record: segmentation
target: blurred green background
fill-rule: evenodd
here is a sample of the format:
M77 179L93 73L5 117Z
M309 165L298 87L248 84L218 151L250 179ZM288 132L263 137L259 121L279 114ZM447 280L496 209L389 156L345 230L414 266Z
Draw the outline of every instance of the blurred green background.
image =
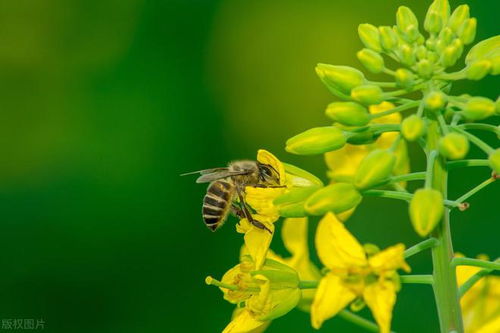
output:
M254 158L257 149L266 148L285 160L324 176L325 168L321 157L306 158L287 155L283 149L285 139L294 134L326 122L322 110L332 99L312 70L317 62L358 66L354 53L361 48L356 31L358 23L393 25L398 5L410 5L421 19L430 1L330 1L157 0L0 1L0 130L2 161L0 165L0 264L0 319L42 318L48 332L218 332L228 323L233 306L223 301L219 290L203 285L206 274L218 277L236 263L242 237L233 230L234 219L214 235L203 224L200 213L205 187L194 183L194 178L179 177L179 173L223 165L233 159ZM453 214L453 235L456 249L472 256L483 253L499 257L498 236L500 229L496 215L500 187L491 186L472 199L469 211ZM420 241L410 227L404 203L372 198L364 201L347 226L363 242L373 242L383 247L401 241L408 245ZM399 332L438 332L432 292L426 285L408 285L400 292L392 327ZM469 0L472 14L479 19L478 40L498 34L498 0ZM490 175L486 168L456 171L451 174L450 198L454 198ZM295 310L284 319L275 321L268 332L311 332L308 315ZM480 82L457 84L454 90L496 98L500 81L490 77ZM338 318L327 322L321 332L363 332ZM410 260L414 273L429 272L429 256L422 254ZM415 171L424 168L421 156L413 146ZM273 245L284 255L278 239ZM453 7L465 2L452 0Z

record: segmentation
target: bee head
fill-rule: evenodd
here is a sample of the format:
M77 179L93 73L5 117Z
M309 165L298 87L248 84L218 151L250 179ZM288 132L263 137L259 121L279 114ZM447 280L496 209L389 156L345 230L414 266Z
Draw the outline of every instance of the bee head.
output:
M280 183L280 179L278 171L272 166L267 164L258 163L259 175L259 180L265 183L272 185L279 185Z

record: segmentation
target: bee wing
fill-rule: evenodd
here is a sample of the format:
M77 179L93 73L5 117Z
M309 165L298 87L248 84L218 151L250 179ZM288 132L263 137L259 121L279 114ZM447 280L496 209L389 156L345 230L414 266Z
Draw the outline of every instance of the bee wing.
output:
M184 173L179 176L183 176L195 174L200 174L202 175L214 173L216 172L228 170L228 168L226 167L221 167L219 168L214 168L201 170L185 173Z
M227 178L232 176L243 175L248 173L248 171L231 172L228 170L221 170L223 171L218 171L211 173L201 175L196 181L196 183L205 183L214 181L220 179Z

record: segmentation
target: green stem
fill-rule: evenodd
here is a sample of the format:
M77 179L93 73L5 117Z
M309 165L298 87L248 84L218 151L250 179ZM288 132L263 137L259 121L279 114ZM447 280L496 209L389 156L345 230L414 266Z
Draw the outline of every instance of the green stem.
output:
M429 239L423 241L405 250L404 254L404 258L408 258L427 249L431 248L436 246L439 242L437 239L433 238L429 238Z
M465 79L466 77L465 71L463 70L460 71L451 73L445 73L435 76L434 75L434 79L441 80L447 80L445 81L454 80L458 80Z
M482 269L473 275L465 282L459 287L459 294L461 298L475 283L476 283L483 277L487 275L493 271L493 269ZM499 262L499 259L495 260Z
M409 201L413 198L413 194L411 193L403 192L399 191L377 190L367 190L363 192L362 191L363 196L381 197L386 198L396 199L400 200ZM444 202L445 206L452 207L461 207L461 204L455 201L449 200L444 200Z
M398 106L392 109L381 112L374 114L371 115L371 119L379 118L385 116L389 115L393 113L399 112L412 108L416 106L421 102L419 101L416 101Z
M425 178L426 173L424 172L415 172L413 173L401 175L397 175L390 178L390 182L398 182L407 181L420 180L424 180Z
M338 316L350 322L366 329L369 331L374 332L379 332L379 327L374 323L362 317L347 310L343 310L338 313Z
M489 161L486 159L471 159L467 160L449 161L447 163L447 169L450 170L463 167L475 167L480 166L489 167L490 165Z
M434 174L434 166L436 158L438 154L437 150L432 150L428 155L427 161L427 165L425 183L425 188L429 189L432 188L432 182Z
M319 283L319 281L300 281L299 284L299 288L302 289L314 289L318 287Z
M395 82L386 82L372 81L368 81L369 84L377 85L381 87L391 88L395 88L397 86Z
M452 260L452 264L454 267L462 265L479 267L481 268L495 270L500 270L500 262L495 261L495 262L488 261L484 260L469 258L455 258Z
M488 124L476 123L469 123L465 124L462 124L457 126L455 126L464 130L479 130L492 132L498 136L500 136L500 129L496 126Z
M493 177L491 177L489 178L478 185L463 195L457 199L456 200L457 202L462 203L467 199L488 185L492 183L497 179Z
M452 331L459 333L463 333L463 325L461 314L455 270L451 264L454 254L451 237L449 209L445 207L442 221L438 225L431 234L439 242L431 249L433 266L433 272L434 282L433 287L441 330L442 333L448 333ZM446 160L442 157L435 159L433 167L433 174L432 187L442 193L445 199L447 196L447 179ZM437 119L431 119L428 126L427 145L426 149L429 152L437 149L440 137L439 125Z
M448 134L449 132L447 125L443 116L440 112L438 115L438 120L442 131L444 135Z
M493 153L494 149L477 137L466 131L457 126L450 126L451 129L464 135L465 136L473 143L487 154Z
M399 280L403 283L416 284L433 284L433 276L431 275L401 275Z

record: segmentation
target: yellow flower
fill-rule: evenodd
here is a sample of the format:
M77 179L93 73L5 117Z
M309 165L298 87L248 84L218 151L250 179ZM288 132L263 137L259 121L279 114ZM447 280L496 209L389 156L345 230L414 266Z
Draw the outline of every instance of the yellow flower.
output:
M398 136L398 132L387 132L382 134L373 144L359 145L347 144L340 149L326 153L325 156L326 163L329 169L328 176L334 182L352 182L356 172L361 162L369 153L375 149L386 149L391 147ZM409 172L409 162L406 142L401 139L395 151L396 157L396 163L394 170L394 174L403 174ZM400 124L402 119L400 113L394 113L389 115L374 119L370 122L373 124ZM389 102L383 102L377 105L371 105L369 108L370 113L375 114L392 109L396 106Z
M489 275L481 279L472 286L462 297L460 301L465 330L466 333L487 333L500 332L500 277ZM481 270L481 268L472 266L458 266L456 271L457 277L457 282L459 286L466 282L471 276ZM489 260L486 256L480 256L479 259ZM462 257L461 253L456 256Z
M258 269L263 264L274 233L274 222L278 221L279 215L277 210L273 204L274 199L286 191L286 187L265 188L248 186L245 189L245 200L256 213L251 216L266 226L271 232L267 230L258 228L253 225L245 218L240 220L237 226L237 231L244 234L244 241L249 253L252 257ZM265 150L259 150L257 156L257 161L261 163L269 165L276 170L279 176L279 185L285 185L286 177L284 165L272 154Z
M369 257L364 248L332 213L328 213L319 223L316 233L316 247L319 258L329 271L320 281L311 309L311 319L313 327L319 329L324 321L334 316L355 299L362 299L370 309L382 333L390 332L390 324L392 316L392 310L396 300L396 292L400 289L396 269L410 270L403 257L404 245L399 243Z
M301 297L301 292L298 286L299 280L297 273L287 265L271 259L267 259L261 269L256 270L255 264L250 256L243 254L240 263L225 273L220 283L209 277L207 279L208 284L218 285L224 294L224 298L230 302L239 306L233 315L233 319L224 329L223 333L252 333L263 332L272 320L285 315L297 305Z

